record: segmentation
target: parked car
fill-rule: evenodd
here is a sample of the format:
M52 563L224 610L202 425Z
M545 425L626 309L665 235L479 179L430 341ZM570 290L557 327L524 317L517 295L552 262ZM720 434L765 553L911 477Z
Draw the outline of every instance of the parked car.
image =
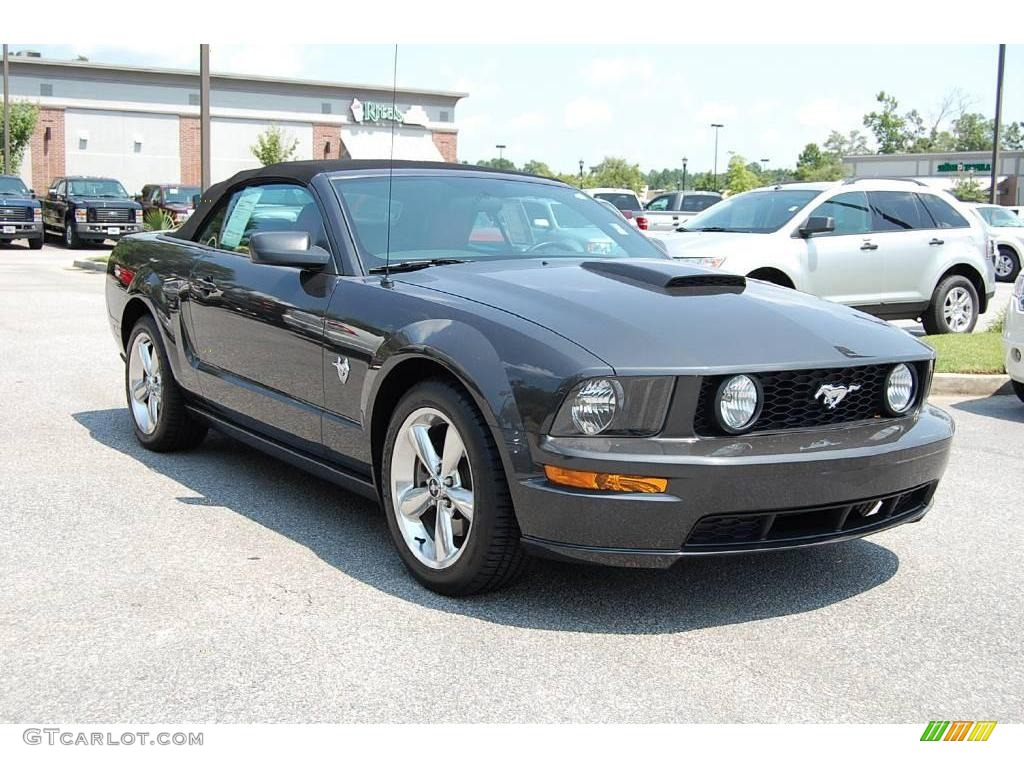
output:
M46 197L42 202L44 232L60 236L67 248L78 248L85 242L102 242L108 239L117 240L124 235L143 231L142 208L125 190L122 184L114 178L79 176L56 178L51 184Z
M1016 279L1004 322L1003 341L1005 356L1004 366L1011 380L1012 387L1019 398L1024 403L1024 353L1024 272Z
M27 239L30 248L34 250L42 249L43 244L43 234L40 204L33 191L28 189L20 177L12 175L0 175L0 242L10 242L17 239Z
M982 222L954 197L916 182L866 179L837 182L790 184L762 188L728 198L686 222L682 232L661 235L672 257L794 288L839 303L855 307L885 319L920 319L929 334L970 332L994 293L994 246Z
M643 206L635 192L629 189L611 188L588 188L581 191L597 200L605 202L616 207L632 226L642 230L647 230L647 221L643 214Z
M684 557L790 548L858 537L923 517L947 463L953 428L950 416L926 402L935 353L909 334L853 310L768 284L675 262L606 208L559 181L453 164L336 160L287 163L244 172L211 188L190 221L172 233L148 233L120 241L109 258L105 290L110 327L125 360L125 391L134 435L146 449L165 451L195 447L211 426L381 503L397 550L411 573L431 590L458 595L495 589L519 575L529 553L614 565L663 568ZM566 207L614 243L607 254L579 254L575 240L501 222L504 208L525 202ZM306 200L298 217L253 218L266 196L283 200L282 192ZM486 219L497 225L501 241L473 238Z
M982 204L975 204L972 209L987 223L990 236L995 239L997 250L995 266L996 281L1014 282L1021 270L1022 259L1024 259L1024 221L1011 210L998 205Z
M643 215L647 222L647 229L653 231L670 231L675 230L695 215L722 200L721 193L706 191L677 191L659 195L651 199L644 207Z
M142 206L144 217L151 209L166 212L177 226L185 222L194 211L193 203L195 196L201 193L200 187L174 184L149 184L144 186L138 200Z

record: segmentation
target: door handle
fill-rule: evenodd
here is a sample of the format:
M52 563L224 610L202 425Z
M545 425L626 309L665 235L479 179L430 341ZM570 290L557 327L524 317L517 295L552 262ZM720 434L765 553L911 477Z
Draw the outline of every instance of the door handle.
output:
M872 251L878 249L878 245L868 242L864 242L860 248L861 250L866 251Z
M929 241L929 245L942 245L944 244L944 240L937 238L933 238Z
M212 280L207 278L198 278L192 281L192 286L197 292L203 296L207 296L220 293L216 283Z

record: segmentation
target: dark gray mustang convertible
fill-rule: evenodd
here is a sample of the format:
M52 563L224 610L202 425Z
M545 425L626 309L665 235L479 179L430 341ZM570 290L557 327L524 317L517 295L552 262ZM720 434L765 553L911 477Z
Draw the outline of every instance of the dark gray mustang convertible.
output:
M681 265L601 204L561 182L459 165L378 161L313 161L282 164L239 174L209 190L195 215L178 231L125 238L109 259L106 294L111 326L126 361L125 387L135 434L144 447L161 452L196 446L210 426L382 503L398 552L415 577L436 592L461 595L498 588L519 575L529 554L624 566L665 567L683 557L798 547L861 536L924 517L946 464L954 426L946 413L926 403L934 353L905 332L860 312L755 280Z

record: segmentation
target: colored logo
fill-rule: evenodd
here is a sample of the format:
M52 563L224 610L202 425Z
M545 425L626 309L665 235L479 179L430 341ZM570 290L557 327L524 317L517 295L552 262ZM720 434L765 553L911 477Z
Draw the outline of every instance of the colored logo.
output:
M921 737L920 741L987 741L998 721L930 721Z

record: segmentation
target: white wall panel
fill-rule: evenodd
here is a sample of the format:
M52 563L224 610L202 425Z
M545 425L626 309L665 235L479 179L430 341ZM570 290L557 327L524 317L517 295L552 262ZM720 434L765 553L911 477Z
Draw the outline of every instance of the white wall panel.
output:
M212 118L211 123L211 152L212 156L211 175L213 183L224 180L239 171L259 166L259 161L252 155L251 148L256 142L258 135L273 124L281 127L287 136L299 141L293 159L298 160L312 159L312 123L285 122L273 123L255 120L220 118Z
M67 109L65 115L66 174L71 175L111 176L120 180L130 194L138 193L146 183L174 183L180 181L180 160L179 121L177 116L95 110ZM140 142L139 151L136 151L136 142Z

